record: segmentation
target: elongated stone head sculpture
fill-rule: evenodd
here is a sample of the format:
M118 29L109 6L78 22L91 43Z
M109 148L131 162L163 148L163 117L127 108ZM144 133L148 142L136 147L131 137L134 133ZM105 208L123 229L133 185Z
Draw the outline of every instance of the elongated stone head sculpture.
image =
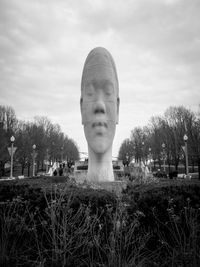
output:
M114 61L110 53L105 48L97 47L92 50L88 55L85 62L82 75L81 88L81 98L80 102L81 110L82 122L86 139L88 144L88 157L89 155L87 180L90 182L114 181L112 162L112 146L116 128L116 124L118 123L119 107L119 89L117 73Z

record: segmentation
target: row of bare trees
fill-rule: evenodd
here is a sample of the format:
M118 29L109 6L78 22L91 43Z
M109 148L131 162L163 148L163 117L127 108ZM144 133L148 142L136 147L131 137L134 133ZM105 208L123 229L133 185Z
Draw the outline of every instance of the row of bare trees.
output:
M146 161L150 158L161 167L164 157L168 165L169 171L172 166L177 170L180 163L185 163L184 156L185 158L184 148L185 144L183 138L186 133L188 138L187 143L188 151L189 165L193 167L197 165L200 171L200 114L192 111L182 106L177 107L169 107L165 112L163 116L152 117L147 125L143 127L135 127L131 132L130 138L123 141L120 148L118 158L128 164L133 159L138 162L142 160Z
M37 158L36 159L38 169L43 169L44 165L44 160L52 161L59 160L59 161L64 160L72 162L75 160L79 159L79 152L76 143L66 135L62 132L60 127L58 124L54 124L46 117L35 117L33 122L27 122L18 120L12 107L0 106L0 176L5 176L5 163L9 161L10 157L7 149L10 145L10 140L11 136L15 137L14 145L17 149L15 155L15 162L21 163L21 172L23 175L25 167L28 167L28 173L30 172L30 168L32 161L33 145L36 145Z

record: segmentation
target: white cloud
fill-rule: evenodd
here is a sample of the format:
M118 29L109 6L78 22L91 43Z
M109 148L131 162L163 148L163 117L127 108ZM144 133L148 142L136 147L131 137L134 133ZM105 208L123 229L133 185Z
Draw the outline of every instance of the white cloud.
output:
M200 95L199 91L200 75L200 27L199 20L200 2L196 0L191 1L183 0L130 0L125 2L121 0L104 1L96 0L79 1L67 0L51 1L9 0L0 0L0 104L11 105L15 110L17 115L22 118L30 118L36 115L45 115L59 123L64 131L77 142L83 152L86 148L86 144L82 130L79 105L81 72L86 56L94 46L104 46L110 51L116 62L119 77L121 102L120 109L120 123L117 128L116 139L114 143L114 154L116 157L121 141L130 136L130 131L135 126L146 124L152 115L162 114L169 105L183 105L194 109L199 103Z

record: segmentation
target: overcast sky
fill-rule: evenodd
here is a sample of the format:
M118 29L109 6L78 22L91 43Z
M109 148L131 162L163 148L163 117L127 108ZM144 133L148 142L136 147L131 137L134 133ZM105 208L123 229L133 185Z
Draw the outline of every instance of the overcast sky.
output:
M162 115L169 106L177 106L182 105L195 111L200 103L200 0L194 0L76 0L0 0L0 105L7 105L13 107L19 119L31 121L35 115L46 116L54 123L58 123L61 127L62 131L76 142L81 152L87 151L87 144L84 137L79 105L80 97L80 84L83 65L87 55L91 49L97 46L102 46L108 49L114 58L117 67L120 89L120 115L113 146L113 156L117 156L120 145L125 138L129 138L133 127L146 125L152 116Z

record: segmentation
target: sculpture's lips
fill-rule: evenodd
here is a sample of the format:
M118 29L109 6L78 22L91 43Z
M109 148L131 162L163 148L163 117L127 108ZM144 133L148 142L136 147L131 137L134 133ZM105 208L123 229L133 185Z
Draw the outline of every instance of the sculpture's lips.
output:
M92 127L94 128L95 127L103 127L107 128L108 126L106 122L98 121L100 122L96 122L92 123Z

